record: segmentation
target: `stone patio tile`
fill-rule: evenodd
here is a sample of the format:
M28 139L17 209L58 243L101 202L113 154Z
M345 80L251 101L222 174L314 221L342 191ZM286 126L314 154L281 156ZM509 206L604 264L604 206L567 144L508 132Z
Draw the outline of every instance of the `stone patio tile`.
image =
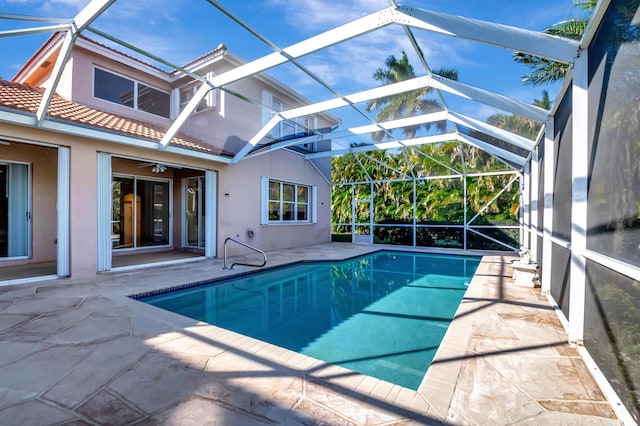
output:
M531 399L528 395L502 375L499 369L494 368L485 358L471 358L463 362L460 378L455 387L447 420L456 424L503 425L517 423L540 413L544 410Z
M177 405L162 410L145 420L135 424L138 426L157 426L161 425L172 426L176 425L183 426L261 426L270 424L262 420L259 420L249 415L232 410L208 400L196 397Z
M469 346L469 350L476 356L482 356L491 357L511 354L516 353L529 356L546 357L557 357L555 358L566 357L561 354L568 352L563 348L568 346L567 339L560 339L544 341L528 340L518 340L498 338L492 338L488 336L478 337L474 336L470 339Z
M354 423L364 425L389 423L401 420L404 416L390 411L387 409L393 409L392 405L368 397L357 392L340 392L335 390L329 385L324 385L309 381L306 383L306 398L325 408L329 408L333 411L339 413L345 418Z
M48 313L33 320L16 327L10 331L13 333L40 336L44 339L49 336L60 332L78 323L88 316L90 312L79 309L72 309L60 312L56 314Z
M300 400L303 394L303 381L301 373L281 365L257 359L250 355L229 351L209 361L198 386L198 395L214 401L219 401L229 407L233 407L247 413L275 422L279 422L284 420L293 406Z
M518 357L510 355L500 355L491 357L487 360L500 375L521 385L532 398L536 399L581 400L587 398L594 400L604 400L604 397L589 372L581 361L565 358L538 357L524 354Z
M606 401L597 402L593 401L573 401L569 402L565 401L547 400L538 400L537 402L547 410L552 411L584 415L591 416L595 416L607 418L616 419L616 415L610 404Z
M44 349L46 345L40 343L26 342L9 342L4 340L0 342L0 367L6 364L17 360Z
M214 357L224 352L227 349L215 340L192 334L180 337L157 344L156 348L168 353L177 353L196 356L201 356Z
M131 323L128 317L111 317L93 313L80 322L44 340L49 343L62 345L71 344L79 344L95 342L96 343L111 340L120 337L124 337L131 334Z
M26 399L31 398L49 388L63 377L86 356L88 349L80 347L64 346L66 347L51 347L34 353L12 363L0 368L0 406L5 406Z
M133 337L126 337L107 342L89 346L90 353L86 356L74 367L70 373L52 387L44 394L44 398L54 401L63 406L71 408L75 407L108 383L121 373L125 371L151 349L138 339Z
M38 316L33 314L7 314L3 312L0 315L0 333L10 329L21 324L26 323L32 320Z
M552 412L543 412L534 417L526 419L521 422L522 425L551 425L574 426L619 426L622 424L619 420L590 416L578 416L566 413Z
M101 391L95 395L76 409L77 412L85 416L100 425L127 425L131 424L135 421L141 419L144 415L139 411L129 406L116 396L106 391Z
M2 409L0 409L0 424L4 426L23 426L32 425L37 426L59 424L63 422L70 425L76 418L72 413L53 407L36 400L32 400L27 402Z
M206 363L205 359L193 357L182 356L178 359L171 355L154 351L146 355L129 368L126 372L113 381L108 388L116 392L124 399L134 404L146 413L151 413L175 404L185 399L195 391L203 369Z
M15 299L13 304L5 308L2 312L8 314L12 313L25 314L30 314L34 313L40 315L48 313L60 311L74 307L80 303L84 298L78 297L41 298L40 298L30 296L19 299Z
M296 407L295 414L295 419L300 425L334 426L356 426L361 424L345 418L326 407L305 399Z

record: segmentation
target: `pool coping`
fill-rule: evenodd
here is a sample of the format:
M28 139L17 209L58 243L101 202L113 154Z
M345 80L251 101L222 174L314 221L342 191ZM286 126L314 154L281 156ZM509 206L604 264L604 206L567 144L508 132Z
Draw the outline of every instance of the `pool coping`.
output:
M483 275L489 274L489 263L484 260L492 256L466 252L461 253L429 252L410 250L397 250L393 247L386 247L359 254L338 259L298 260L257 270L243 271L209 280L179 285L128 295L126 297L141 303L141 298L186 288L192 288L230 279L304 263L345 261L383 251L399 251L429 254L480 257L480 262L457 310L418 389L414 390L380 379L353 371L297 352L210 324L198 321L199 325L210 327L219 342L256 355L302 373L305 380L315 383L322 383L335 390L357 394L361 400L362 396L376 400L376 404L385 403L406 410L406 417L410 418L414 415L423 416L443 422L447 419L463 360L472 335L474 319L468 314L475 309L475 304L464 299L475 298L482 294ZM151 308L162 311L166 310L147 304Z

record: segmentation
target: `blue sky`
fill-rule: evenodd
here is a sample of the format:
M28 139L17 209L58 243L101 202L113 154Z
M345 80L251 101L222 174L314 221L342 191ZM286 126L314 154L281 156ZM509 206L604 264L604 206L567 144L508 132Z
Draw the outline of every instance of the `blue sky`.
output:
M234 53L247 61L272 53L272 49L239 26L204 0L118 0L93 26L172 62L181 65L223 43ZM388 0L357 0L337 2L333 0L220 0L220 4L279 47L284 47L390 5ZM543 87L523 86L519 79L527 70L521 65L514 63L510 51L417 30L416 36L432 69L446 67L458 70L460 81L530 103L541 94ZM391 26L300 59L302 64L342 94L348 94L378 85L371 77L377 67L382 67L386 58L391 54L399 56L402 50L406 50L418 75L424 74L401 26ZM398 4L449 13L538 31L578 13L571 0L459 0L443 1L407 0ZM85 0L0 0L0 13L24 14L65 18L71 18L89 1ZM11 79L20 67L49 36L45 34L33 36L0 37L0 77ZM334 97L293 66L288 65L272 69L269 73L315 102ZM480 105L469 103L446 96L445 102L459 103L457 111L482 119L495 111ZM34 25L29 23L0 19L0 31ZM553 97L560 86L547 87ZM91 33L85 33L89 38L100 39Z

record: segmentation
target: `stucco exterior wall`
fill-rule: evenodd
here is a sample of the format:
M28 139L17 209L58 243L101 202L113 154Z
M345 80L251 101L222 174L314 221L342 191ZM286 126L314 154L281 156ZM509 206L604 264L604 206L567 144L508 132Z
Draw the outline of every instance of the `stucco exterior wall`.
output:
M66 66L57 90L60 95L75 102L97 108L104 111L168 127L172 123L169 119L112 102L97 98L93 96L94 78L94 70L96 66L127 78L142 82L154 88L167 92L172 91L168 80L149 75L136 69L114 61L81 48L74 48L70 60Z
M330 186L313 165L298 154L287 151L280 151L242 161L235 166L154 150L61 134L45 130L13 125L3 125L0 131L0 138L29 140L70 147L71 158L70 209L70 241L71 273L73 277L94 277L97 269L97 183L96 164L98 151L130 158L126 160L114 158L112 162L113 172L158 177L147 167L139 167L141 162L162 162L176 165L182 168L170 169L164 177L173 178L173 234L175 247L180 247L182 215L181 179L189 175L202 174L205 169L218 172L217 205L217 219L208 218L207 226L217 226L217 254L221 257L224 239L228 236L241 239L264 250L287 248L330 241ZM0 145L0 158L34 162L34 257L31 261L55 258L56 215L57 149L26 145L22 153L15 149L18 144ZM317 186L317 224L260 225L261 197L261 176L308 185ZM255 237L250 240L245 232L249 229L255 230Z
M222 253L222 244L227 237L239 239L264 250L279 249L322 243L330 241L330 186L312 165L300 155L287 151L281 151L242 161L239 165L227 167L219 178L219 202L218 206L219 216L218 252ZM288 181L317 187L317 224L277 224L261 225L261 176L266 176L279 180ZM246 235L249 229L254 230L255 235L252 239Z

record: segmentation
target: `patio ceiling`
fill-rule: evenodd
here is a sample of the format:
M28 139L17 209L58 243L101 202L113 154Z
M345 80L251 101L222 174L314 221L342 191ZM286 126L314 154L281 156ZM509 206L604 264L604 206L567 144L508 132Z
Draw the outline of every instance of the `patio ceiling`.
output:
M54 66L52 82L46 89L35 118L35 126L41 126L46 119L55 90L66 62L79 34L88 31L121 45L170 68L178 74L183 73L204 83L174 121L158 144L159 149L165 148L209 91L219 88L225 90L228 85L286 64L293 66L331 94L334 98L283 111L275 111L272 119L250 139L246 145L236 153L231 162L236 163L246 158L307 142L358 137L361 145L355 148L333 143L333 150L306 155L309 159L326 156L386 149L400 149L411 146L456 140L477 147L521 169L529 158L490 143L493 138L518 148L518 152L530 153L535 145L534 141L493 126L451 109L445 100L443 92L511 114L517 115L544 125L549 116L548 111L489 90L442 77L432 72L414 31L419 30L510 50L523 52L560 62L571 64L578 51L578 42L524 29L422 9L397 5L394 0L390 0L390 6L281 49L215 0L206 0L211 6L246 30L262 43L267 45L273 52L209 78L199 76L156 55L118 39L116 34L109 34L91 27L92 23L114 4L116 0L92 0L73 19L67 20L0 13L0 19L36 22L36 26L0 32L0 37L5 37L61 31L66 33L61 51ZM389 26L401 26L423 67L424 73L416 78L348 94L344 94L301 62L302 58L344 42L351 42ZM438 112L379 123L366 112L363 103L377 99L429 87L440 100L444 110ZM270 131L281 122L320 113L337 114L343 108L349 108L369 124L343 128L339 127L328 132L312 134L268 144L263 143ZM447 132L416 136L411 139L399 139L391 130L411 125L434 123L443 121L448 123ZM459 131L459 125L489 137L481 140ZM365 138L375 132L384 132L387 139L382 143Z

